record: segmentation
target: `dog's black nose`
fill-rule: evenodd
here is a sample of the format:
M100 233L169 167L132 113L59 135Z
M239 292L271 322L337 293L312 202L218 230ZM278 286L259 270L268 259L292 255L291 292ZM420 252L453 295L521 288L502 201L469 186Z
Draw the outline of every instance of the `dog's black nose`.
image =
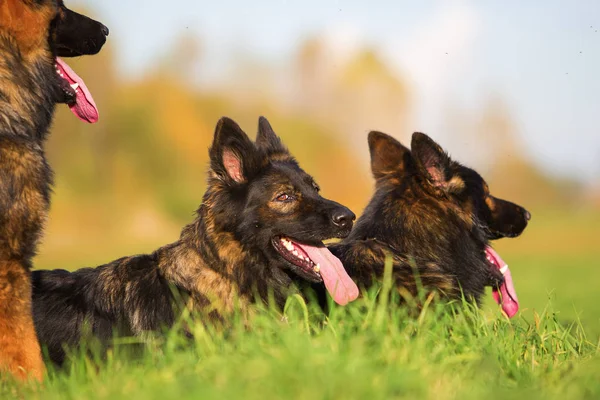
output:
M341 210L335 211L332 215L332 220L335 225L340 228L351 228L352 224L356 217L354 213L348 209L343 209L345 210Z
M531 216L530 212L529 212L525 209L523 209L523 212L524 216L528 222L531 218Z
M107 36L109 35L109 30L107 26L106 28L106 26L102 24L101 30L104 35Z

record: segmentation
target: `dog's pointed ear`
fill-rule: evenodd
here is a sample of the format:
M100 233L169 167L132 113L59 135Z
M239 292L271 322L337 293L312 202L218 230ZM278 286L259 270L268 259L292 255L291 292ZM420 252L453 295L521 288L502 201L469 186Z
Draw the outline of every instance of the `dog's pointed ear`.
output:
M406 168L410 157L410 150L404 146L394 138L384 133L376 131L371 131L368 136L368 140L371 160L371 168L374 178L378 179L393 173L403 172Z
M289 153L288 149L284 146L280 138L276 134L268 121L264 116L259 117L258 131L256 140L256 144L258 148L264 151L269 155L277 153Z
M452 161L445 151L433 140L425 134L419 132L415 132L412 137L411 148L412 154L420 174L425 177L427 181L433 186L437 188L444 189L448 189L448 183L451 179L451 165Z
M255 146L243 130L232 120L226 117L222 117L218 122L215 131L213 143L209 151L211 163L211 169L226 182L232 184L242 184L247 182L258 169L257 159Z

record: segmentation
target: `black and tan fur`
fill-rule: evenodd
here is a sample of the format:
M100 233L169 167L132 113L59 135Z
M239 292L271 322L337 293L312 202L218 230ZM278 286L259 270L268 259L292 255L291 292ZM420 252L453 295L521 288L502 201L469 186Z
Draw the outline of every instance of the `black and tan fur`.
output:
M486 286L498 286L504 277L486 260L485 249L491 239L519 236L526 226L531 215L522 207L491 195L487 184L477 172L454 161L427 135L420 133L413 134L411 151L389 135L378 132L370 132L369 139L372 172L376 181L374 195L348 238L329 249L341 259L351 277L360 285L367 287L382 279L386 254L393 258L393 280L402 297L415 297L420 286L428 293L436 292L447 298L458 299L463 295L470 300L479 301Z
M0 370L6 370L19 378L33 377L42 380L44 368L32 321L30 271L32 258L35 254L49 206L52 174L44 153L44 144L56 103L70 103L75 96L73 89L56 74L55 56L94 54L100 50L108 32L102 24L67 9L60 0L1 0L0 5Z
M319 275L288 262L275 247L276 237L285 236L302 243L315 245L328 238L347 236L353 224L354 214L345 207L320 196L318 187L311 176L304 172L275 134L266 120L261 117L256 146L232 119L222 118L217 125L213 144L209 152L210 160L207 189L195 220L184 228L178 241L160 248L151 254L126 257L96 268L86 268L71 273L63 270L34 271L34 320L41 343L48 348L51 359L60 365L65 359L64 347L78 344L86 324L90 327L94 336L105 342L112 337L114 328L121 334L136 335L171 326L179 313L176 292L186 299L189 306L206 321L226 319L234 309L244 313L256 298L266 302L270 294L280 307L293 288L291 275L314 282L321 279Z

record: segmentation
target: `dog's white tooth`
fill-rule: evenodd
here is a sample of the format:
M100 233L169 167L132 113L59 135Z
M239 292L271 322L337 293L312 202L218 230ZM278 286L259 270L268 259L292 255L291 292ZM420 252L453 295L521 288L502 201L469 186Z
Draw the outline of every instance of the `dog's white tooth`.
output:
M320 264L318 263L314 266L313 270L314 268L314 271L318 273L320 270Z
M76 89L80 86L79 85L78 83L75 83L70 85L74 90L78 90Z
M298 256L298 252L295 250L293 250L292 253L296 256Z
M505 275L505 274L508 269L508 265L503 266L500 270L500 272L503 274L501 275Z

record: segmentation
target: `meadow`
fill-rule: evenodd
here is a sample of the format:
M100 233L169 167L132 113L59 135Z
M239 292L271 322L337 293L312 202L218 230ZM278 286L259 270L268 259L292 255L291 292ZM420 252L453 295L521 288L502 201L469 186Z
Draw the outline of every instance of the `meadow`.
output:
M420 312L395 306L395 293L384 287L327 316L310 304L291 298L285 311L260 310L247 330L239 320L225 331L194 324L194 341L188 342L175 331L140 344L145 351L132 357L129 350L140 345L138 339L120 337L106 359L76 354L71 365L60 371L50 369L43 386L0 383L0 399L61 399L272 398L327 399L350 398L430 398L441 399L518 398L571 399L600 397L600 227L598 200L583 201L584 194L537 170L518 149L518 141L482 170L495 195L523 204L534 217L521 238L496 241L496 248L511 267L522 311L510 321L503 317L489 295L480 311L459 304L447 306L431 303ZM118 80L110 53L103 50L100 63L82 57L77 68L86 78L103 113L101 123L86 127L73 120L67 110L59 110L47 151L57 177L50 217L35 268L78 268L99 265L125 255L149 252L176 239L183 224L190 222L204 190L207 153L216 120L223 115L232 116L249 133L255 129L257 116L265 114L302 165L322 185L324 196L336 199L359 213L372 191L365 137L368 129L376 127L399 137L416 129L406 119L399 125L382 117L376 110L403 110L411 97L387 80L384 65L370 53L349 63L343 82L332 81L328 97L316 103L313 96L294 100L295 110L266 95L242 97L235 90L211 92L188 87L159 69L131 82ZM518 137L509 116L494 108L475 111L467 122L474 131L441 143L457 148L478 139L494 149L494 138L504 144ZM371 101L366 111L359 95L374 88L382 89L381 103ZM347 116L373 115L377 123Z
M580 215L554 212L543 216L539 224L532 224L522 239L498 241L498 247L513 272L522 310L512 321L504 318L489 297L482 310L464 304L444 305L424 300L425 306L419 313L409 307L396 307L397 294L385 284L346 307L338 307L327 317L316 307L295 297L290 298L285 310L259 309L248 330L238 318L225 331L192 323L194 339L191 343L173 330L165 335L150 339L119 338L106 358L76 353L70 366L58 371L51 369L43 387L3 383L1 398L52 399L283 398L315 399L362 398L434 398L439 399L520 398L569 399L600 397L600 309L596 287L600 273L597 268L597 251L592 245L600 215L591 211ZM144 349L132 356L130 349L133 344Z

